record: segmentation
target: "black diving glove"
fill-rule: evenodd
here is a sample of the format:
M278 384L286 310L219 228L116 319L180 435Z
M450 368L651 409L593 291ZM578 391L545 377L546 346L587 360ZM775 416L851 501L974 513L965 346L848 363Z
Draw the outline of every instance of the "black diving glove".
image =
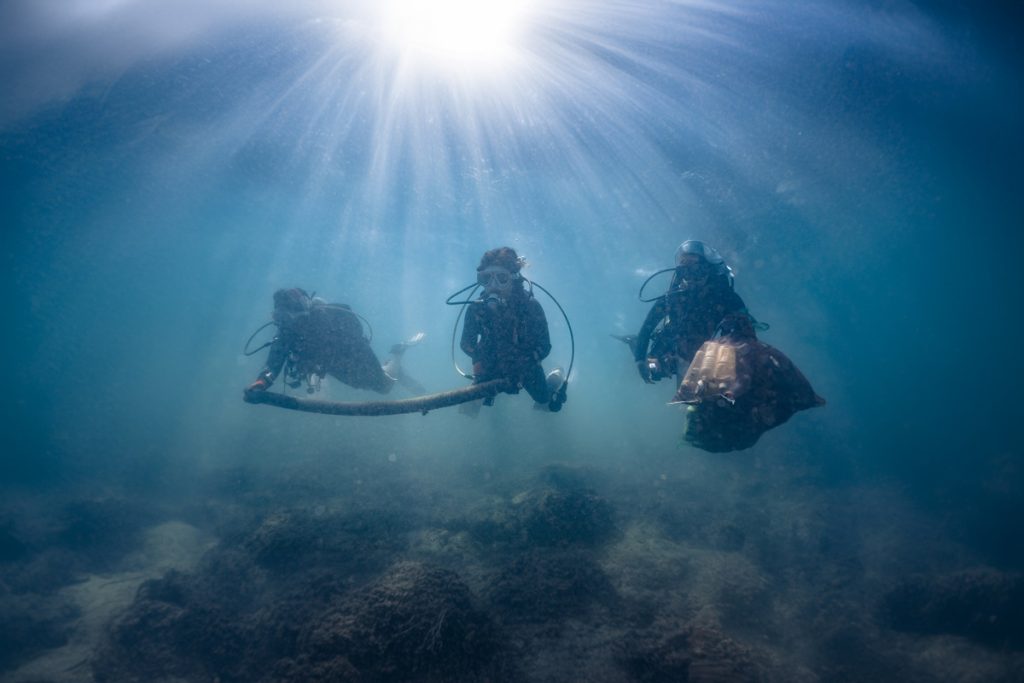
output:
M636 362L638 373L642 380L646 383L651 384L655 383L654 372L657 368L652 366L652 364L649 360L645 359Z
M564 404L567 400L567 386L568 382L563 382L561 386L553 395L548 406L550 412L559 412Z

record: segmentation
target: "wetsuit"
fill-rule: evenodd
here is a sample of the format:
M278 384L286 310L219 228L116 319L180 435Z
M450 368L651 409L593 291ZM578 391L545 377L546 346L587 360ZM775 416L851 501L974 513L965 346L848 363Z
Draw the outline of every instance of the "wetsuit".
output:
M658 298L650 310L638 334L634 351L634 360L639 362L651 357L658 359L665 374L684 374L694 355L704 342L713 337L718 326L727 315L746 313L745 304L724 279L717 279L696 290L673 291Z
M305 378L314 375L330 375L354 388L371 390L381 393L388 393L395 382L383 370L377 358L363 334L360 321L347 305L314 303L308 313L300 315L287 324L282 326L270 349L266 365L260 376L270 385L289 361L293 364L292 374Z
M460 347L473 361L475 383L498 379L509 379L526 389L532 398L539 403L547 403L550 399L550 393L540 361L547 357L551 349L548 326L543 309L537 300L523 290L515 290L504 303L472 302L467 309Z

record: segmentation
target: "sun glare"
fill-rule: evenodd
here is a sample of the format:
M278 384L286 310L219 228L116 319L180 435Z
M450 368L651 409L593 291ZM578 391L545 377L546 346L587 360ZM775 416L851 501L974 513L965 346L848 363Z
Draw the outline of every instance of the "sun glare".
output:
M530 4L528 0L380 0L381 28L386 44L417 64L429 64L460 71L474 71L491 70L507 67L514 59Z

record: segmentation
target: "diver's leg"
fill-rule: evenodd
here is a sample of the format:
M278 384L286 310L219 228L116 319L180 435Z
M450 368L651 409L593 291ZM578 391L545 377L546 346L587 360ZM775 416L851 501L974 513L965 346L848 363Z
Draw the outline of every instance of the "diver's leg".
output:
M459 413L473 417L477 417L482 406L493 406L495 398L494 394L483 398L463 403L459 405ZM476 373L473 377L473 385L481 384L499 378L495 376L490 375L481 369L479 364L475 362L474 367Z
M421 395L426 394L426 388L419 382L403 370L397 378L398 383L405 389L414 395Z
M418 332L409 339L395 344L391 347L389 358L384 362L383 369L386 375L395 380L411 393L418 395L426 393L425 388L417 381L406 373L401 362L404 354L407 349L420 343L425 336L424 332Z
M550 388L541 365L536 364L524 372L522 378L523 386L536 403L546 407L550 401L552 392Z
M395 344L391 347L390 352L393 356L401 356L407 349L420 343L425 337L425 333L421 331L415 334L407 340Z
M540 410L548 410L552 412L559 412L566 399L565 386L565 371L560 367L553 369L545 375L539 363L534 370L529 371L524 377L524 387L535 401L534 408Z
M458 410L459 414L467 415L474 418L478 416L481 408L484 404L484 399L478 399L473 401L465 402L460 404Z

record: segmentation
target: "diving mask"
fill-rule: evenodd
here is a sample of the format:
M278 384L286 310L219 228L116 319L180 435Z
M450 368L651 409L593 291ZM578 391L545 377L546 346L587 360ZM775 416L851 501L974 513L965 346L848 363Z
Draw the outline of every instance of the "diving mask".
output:
M714 267L702 261L698 261L678 266L675 270L673 288L683 290L688 289L705 284L711 277L715 271Z
M516 276L504 268L492 267L478 272L477 279L477 283L487 289L505 289L509 287Z

